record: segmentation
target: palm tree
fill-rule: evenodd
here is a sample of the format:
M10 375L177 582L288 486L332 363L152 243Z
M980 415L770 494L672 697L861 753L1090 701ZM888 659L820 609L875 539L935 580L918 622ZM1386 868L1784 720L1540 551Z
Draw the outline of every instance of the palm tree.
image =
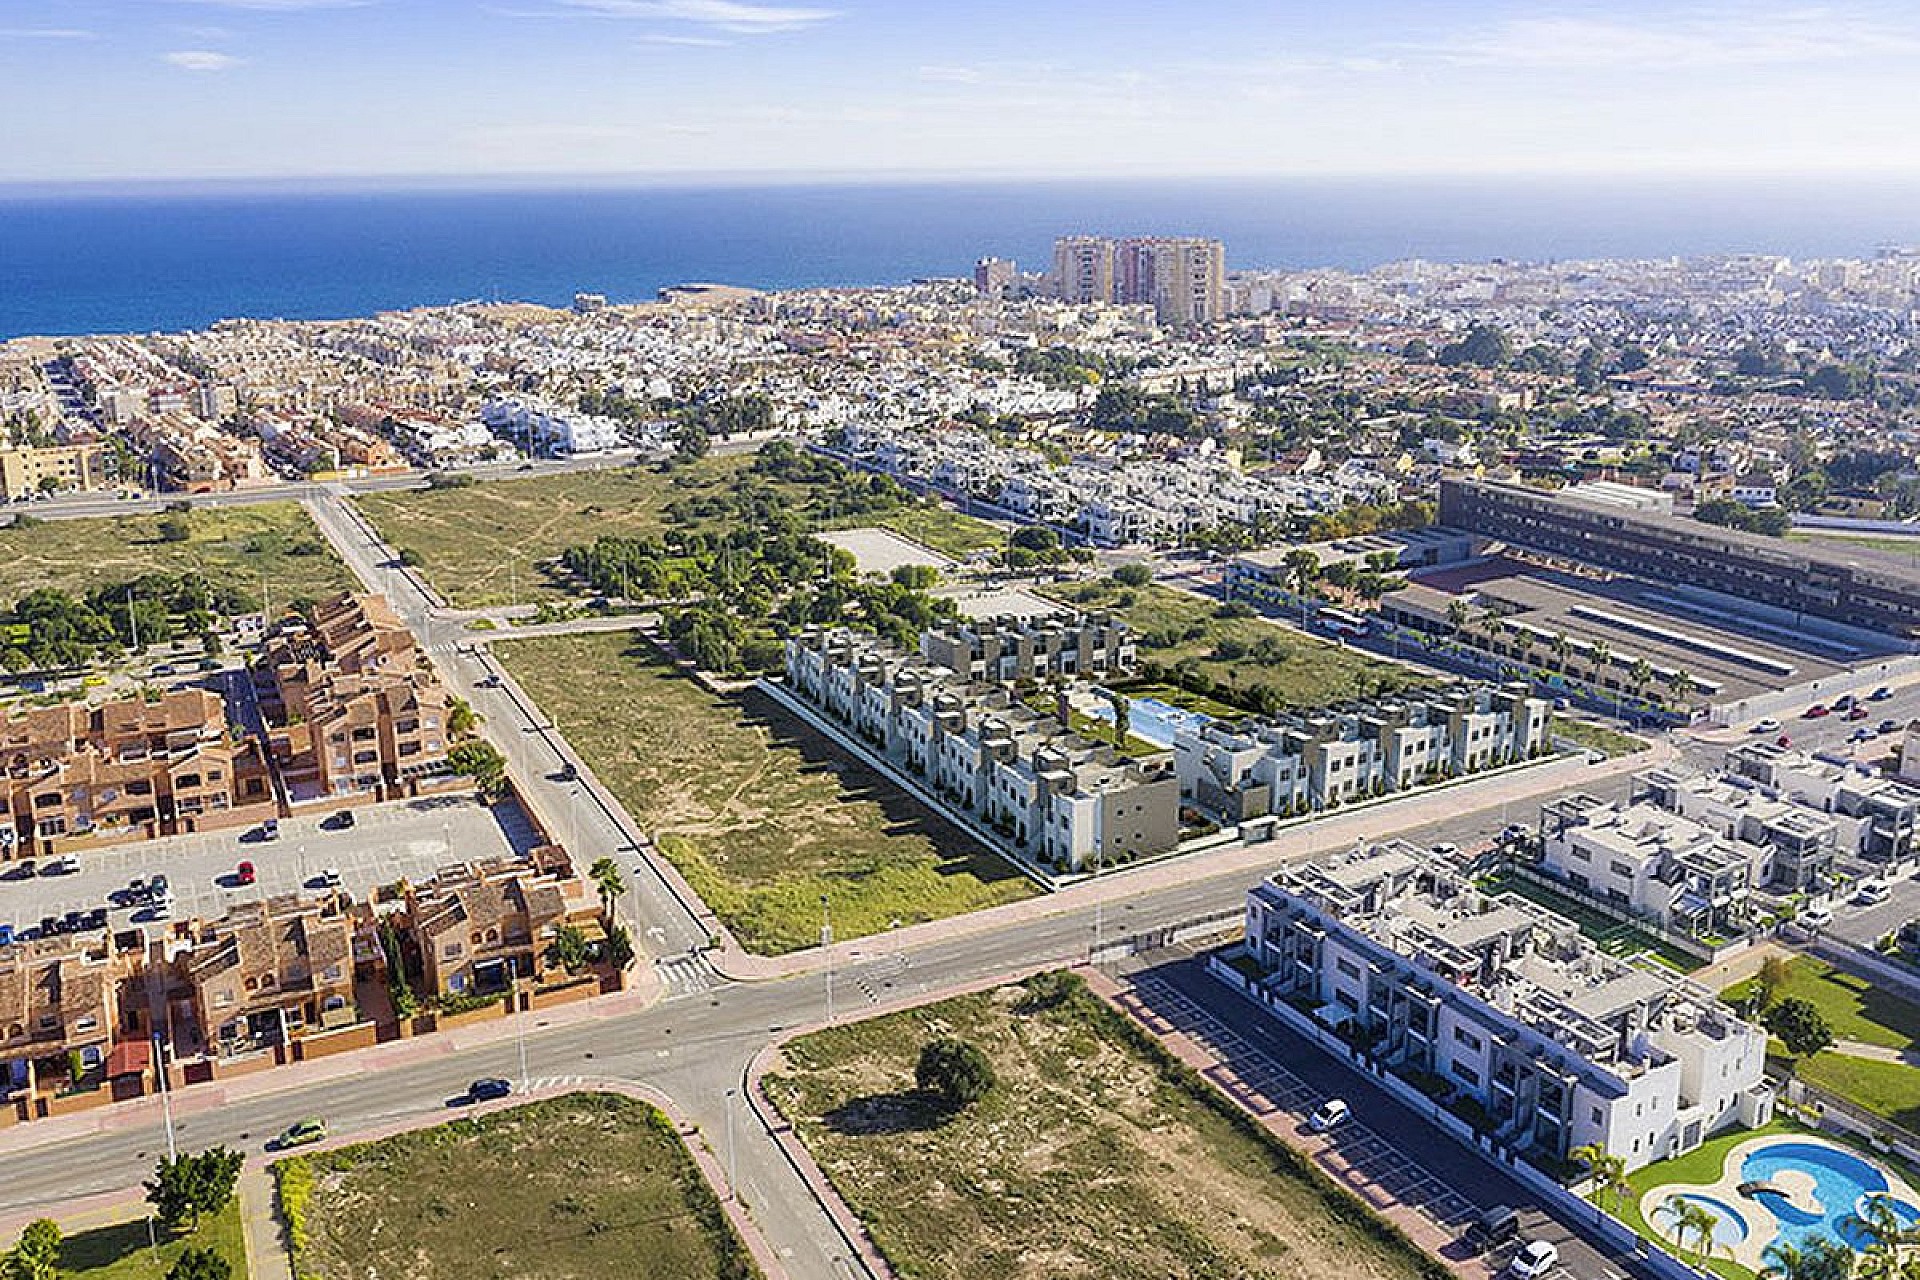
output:
M625 891L625 885L617 863L611 856L598 858L589 868L589 877L595 886L601 901L604 915L611 918L613 902Z
M1650 662L1644 657L1637 657L1630 667L1629 682L1637 699L1644 696L1645 689L1654 679L1654 671Z
M1684 1250L1686 1240L1690 1235L1699 1243L1695 1251L1703 1261L1712 1252L1714 1230L1719 1216L1698 1201L1679 1194L1671 1194L1662 1202L1662 1207L1670 1216L1672 1223L1671 1232L1676 1246Z
M1886 1195L1875 1195L1863 1201L1859 1210L1845 1216L1841 1222L1842 1229L1868 1237L1868 1243L1860 1252L1856 1273L1862 1280L1897 1280L1900 1270L1899 1246L1913 1239L1913 1234L1903 1227Z
M1683 699L1692 692L1695 682L1690 672L1676 668L1669 672L1666 679L1667 687L1676 699Z
M1471 616L1469 605L1463 600L1455 599L1447 606L1447 620L1455 632L1459 631L1465 628Z
M1617 1204L1629 1188L1625 1178L1625 1158L1611 1153L1600 1143L1588 1143L1568 1152L1571 1159L1586 1166L1590 1175L1589 1196L1596 1205L1604 1208L1604 1200L1613 1198Z
M1604 680L1607 668L1611 661L1612 653L1610 646L1605 640L1593 640L1589 646L1589 655L1596 681Z
M1853 1268L1853 1250L1827 1237L1815 1237L1802 1247L1778 1239L1765 1249L1762 1256L1766 1263L1759 1274L1762 1280L1847 1280Z
M1569 636L1564 632L1556 632L1550 642L1551 649L1564 675L1564 669L1572 649L1572 642Z

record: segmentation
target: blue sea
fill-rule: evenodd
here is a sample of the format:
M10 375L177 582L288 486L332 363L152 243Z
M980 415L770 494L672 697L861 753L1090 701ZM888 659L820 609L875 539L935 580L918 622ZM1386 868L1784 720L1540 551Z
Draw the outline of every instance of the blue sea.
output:
M1755 251L1804 256L1867 256L1882 244L1920 244L1920 185L1850 181L1617 182L1594 180L1290 180L1019 182L581 187L343 189L338 187L75 190L0 186L0 336L187 329L230 317L326 318L473 299L566 303L577 290L604 293L617 301L650 299L663 285L708 280L762 288L895 282L968 273L975 258L992 253L1044 270L1054 236L1070 232L1207 234L1226 241L1230 267L1367 267L1406 256L1449 261L1640 257Z

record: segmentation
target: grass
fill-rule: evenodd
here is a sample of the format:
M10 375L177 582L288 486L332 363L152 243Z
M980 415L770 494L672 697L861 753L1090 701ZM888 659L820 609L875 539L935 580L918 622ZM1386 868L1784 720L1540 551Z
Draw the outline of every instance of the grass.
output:
M1009 533L997 526L942 506L926 505L912 507L884 516L867 518L863 523L887 529L961 561L976 552L1003 549L1007 544Z
M1920 1048L1920 1007L1894 995L1867 980L1838 970L1812 957L1800 956L1789 961L1786 982L1776 991L1774 999L1801 998L1813 1003L1837 1037L1895 1049ZM1745 980L1726 989L1721 995L1732 1004L1747 998L1751 984ZM1920 1101L1920 1071L1906 1068L1916 1079L1915 1098Z
M1140 660L1168 668L1190 666L1216 685L1238 690L1244 696L1261 687L1269 688L1285 708L1310 708L1433 683L1408 668L1281 627L1260 617L1222 617L1220 603L1154 583L1137 588L1125 587L1108 578L1084 583L1039 588L1041 594L1084 609L1110 610L1122 617L1137 634Z
M237 1278L249 1273L239 1206L237 1197L190 1235L170 1240L161 1237L157 1250L150 1249L147 1220L143 1218L73 1234L63 1241L60 1256L60 1280L163 1280L176 1259L187 1247L211 1248L230 1263Z
M1758 1129L1735 1129L1709 1138L1696 1149L1681 1156L1642 1167L1627 1176L1629 1190L1616 1216L1644 1237L1670 1248L1671 1241L1645 1221L1638 1206L1647 1193L1663 1186L1708 1185L1720 1179L1728 1152L1734 1147L1753 1138L1772 1135L1798 1135L1813 1132L1791 1120L1777 1119ZM1709 1269L1727 1280L1751 1280L1752 1271L1722 1256L1709 1260Z
M1554 715L1549 727L1550 736L1564 738L1588 750L1599 751L1611 757L1628 755L1647 750L1650 744L1642 738L1587 721Z
M355 1280L373 1276L429 1280L513 1277L517 1280L564 1280L584 1276L616 1276L647 1280L744 1280L759 1274L669 1120L641 1101L589 1093L546 1101L310 1157L314 1189L302 1215L307 1239L296 1260L300 1275L318 1280Z
M1796 1078L1837 1095L1912 1132L1920 1133L1920 1069L1903 1063L1863 1059L1828 1050L1798 1061L1793 1067Z
M786 1046L787 1068L767 1080L767 1089L899 1275L908 1280L1016 1280L1210 1276L1390 1280L1446 1274L1393 1228L1246 1117L1131 1024L1075 984L1063 1002L1030 1011L1019 988L980 993L804 1037ZM961 1036L987 1053L999 1082L986 1098L956 1115L943 1111L913 1090L914 1064L921 1046L936 1034Z
M495 652L745 947L764 954L785 953L818 943L823 895L829 896L837 938L881 933L892 926L951 916L1030 896L1036 890L1007 864L928 812L758 690L721 699L672 671L634 636L608 633L497 642Z
M1190 711L1217 719L1233 721L1246 718L1246 712L1227 703L1188 691L1170 683L1140 680L1122 681L1114 687L1131 698L1150 698L1180 709Z
M359 587L300 506L290 501L246 506L196 509L186 516L190 537L182 542L164 542L158 533L162 515L133 514L93 519L53 520L23 528L0 528L0 600L9 604L35 588L52 587L77 596L101 585L121 583L147 572L178 574L197 571L217 587L232 587L257 604L264 584L276 606L300 597L318 598Z
M1812 543L1845 543L1864 547L1894 555L1909 561L1920 559L1920 537L1878 537L1863 534L1815 533L1795 531L1787 535L1788 540Z

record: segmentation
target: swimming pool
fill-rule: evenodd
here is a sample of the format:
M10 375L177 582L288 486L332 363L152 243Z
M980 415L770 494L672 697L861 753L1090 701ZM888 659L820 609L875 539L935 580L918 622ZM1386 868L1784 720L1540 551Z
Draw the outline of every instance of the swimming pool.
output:
M1780 1223L1776 1239L1801 1247L1818 1236L1833 1238L1858 1249L1868 1238L1846 1219L1860 1210L1868 1197L1884 1196L1898 1219L1905 1226L1920 1224L1920 1208L1889 1194L1888 1178L1869 1162L1852 1153L1823 1142L1788 1140L1766 1144L1748 1154L1738 1174L1742 1182L1771 1182L1783 1174L1801 1174L1812 1180L1811 1203L1778 1191L1760 1190L1754 1196Z
M1675 1198L1704 1207L1715 1217L1712 1240L1716 1252L1730 1253L1747 1238L1749 1231L1747 1221L1738 1209L1715 1197L1693 1192L1677 1193ZM1663 1205L1655 1211L1655 1225L1672 1237L1674 1224L1672 1211ZM1684 1243L1687 1248L1694 1248L1697 1242L1690 1237Z
M1173 706L1153 698L1134 698L1128 702L1129 732L1158 747L1171 749L1177 730L1197 728L1211 722L1212 717ZM1104 699L1089 709L1092 715L1110 723L1114 720L1114 712L1110 703Z

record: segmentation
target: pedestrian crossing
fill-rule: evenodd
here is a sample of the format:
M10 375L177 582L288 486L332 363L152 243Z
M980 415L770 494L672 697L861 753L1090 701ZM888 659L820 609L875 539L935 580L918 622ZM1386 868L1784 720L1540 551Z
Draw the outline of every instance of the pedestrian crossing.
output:
M695 952L658 957L654 961L654 968L666 991L664 999L671 1000L699 995L721 984L722 979L701 953Z
M583 1075L561 1075L535 1076L527 1080L524 1092L531 1094L537 1094L545 1092L560 1092L576 1090L586 1084L588 1078Z
M877 958L854 967L850 973L852 983L870 1005L877 1005L891 993L898 978L907 971L911 963L908 957L895 954Z

